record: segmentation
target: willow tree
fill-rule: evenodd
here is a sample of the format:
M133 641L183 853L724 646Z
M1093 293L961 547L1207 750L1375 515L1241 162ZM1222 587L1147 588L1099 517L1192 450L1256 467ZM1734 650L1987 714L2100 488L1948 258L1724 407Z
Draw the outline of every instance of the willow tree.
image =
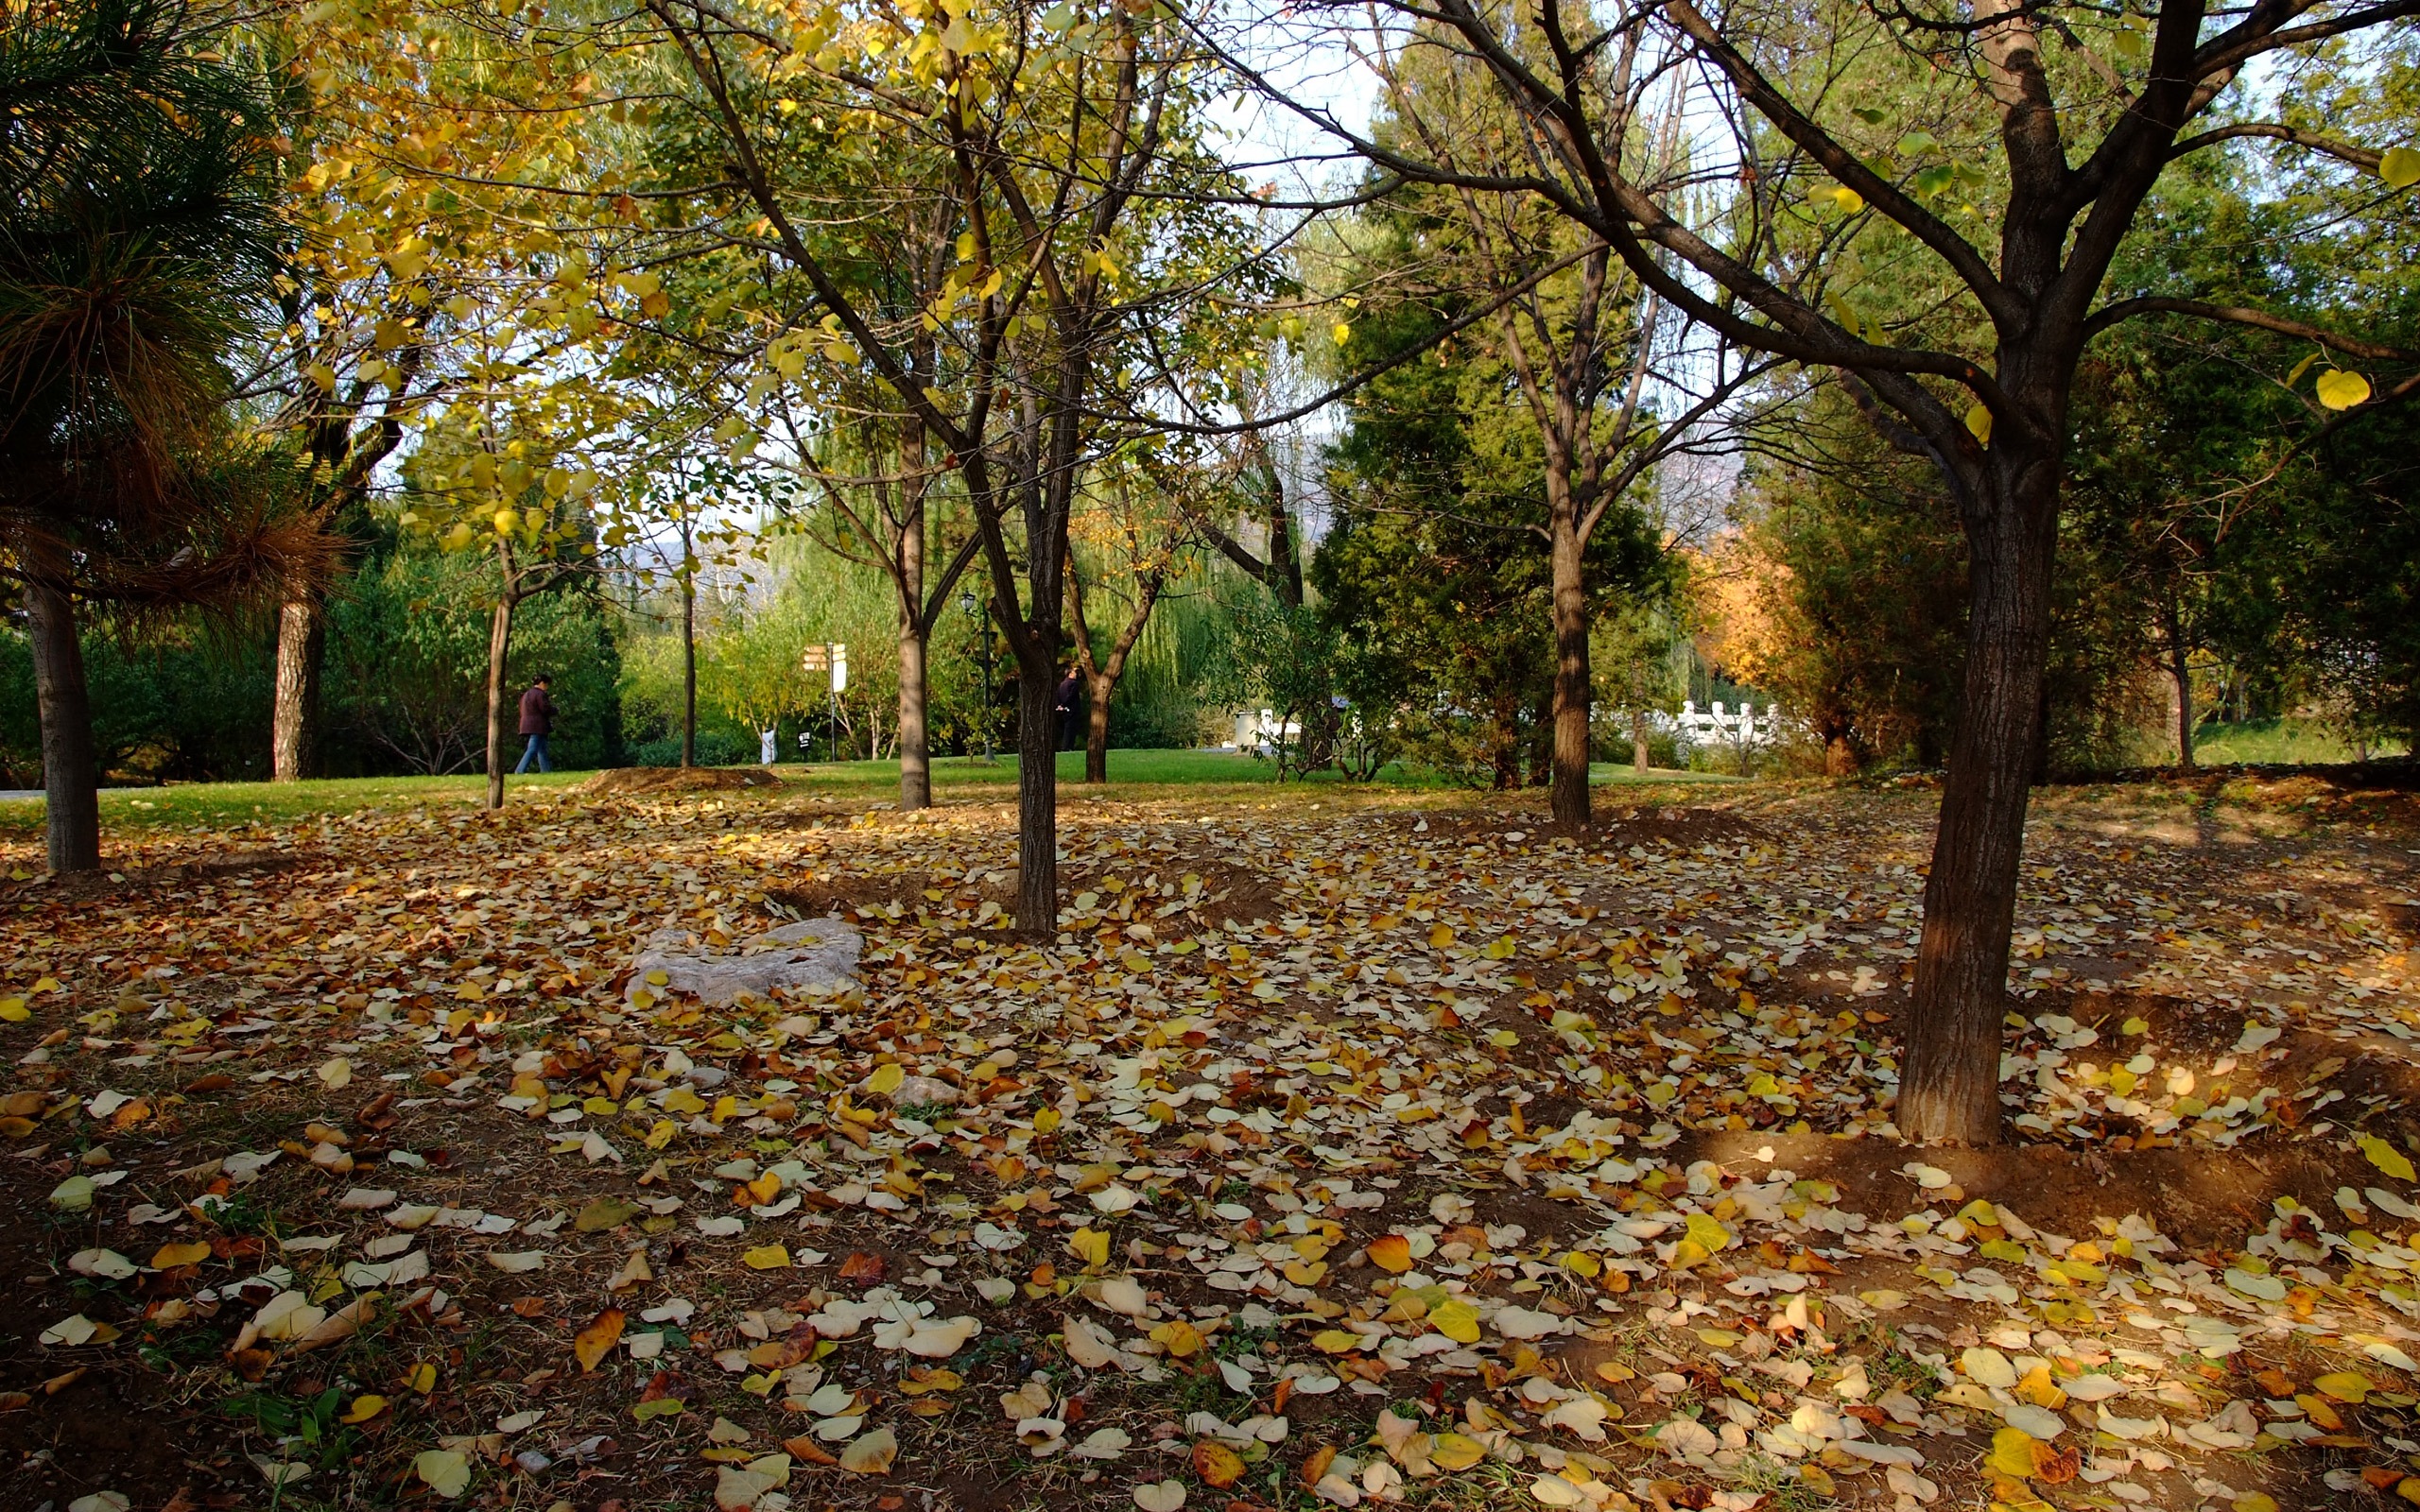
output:
M1687 318L1742 346L1838 373L1888 439L1932 462L1957 503L1971 561L1965 680L1929 873L1895 1117L1911 1139L1984 1143L1998 1138L1997 1066L2028 791L2034 771L2077 369L2095 335L2151 312L2253 325L2299 336L2331 354L2322 398L2357 420L2420 390L2420 374L2377 387L2350 364L2409 364L2414 354L2290 318L2231 290L2106 290L2111 267L2154 185L2181 157L2239 141L2332 160L2360 183L2400 191L2420 179L2420 154L2388 142L2341 142L2318 122L2263 118L2261 91L2234 87L2245 75L2361 45L2420 11L2413 0L2264 0L2225 11L2190 0L2116 8L2060 0L1804 6L1748 0L1709 10L1689 0L1381 1L1415 46L1429 36L1483 65L1519 124L1520 148L1498 166L1471 167L1305 110L1390 174L1444 188L1535 199L1604 242L1645 286ZM1629 124L1644 93L1674 74L1694 79L1694 117L1725 131L1719 185L1709 168L1672 182ZM1858 308L1858 268L1884 264L1929 276L1941 316L1898 328ZM1614 77L1634 48L1653 66ZM1363 9L1333 7L1340 26Z

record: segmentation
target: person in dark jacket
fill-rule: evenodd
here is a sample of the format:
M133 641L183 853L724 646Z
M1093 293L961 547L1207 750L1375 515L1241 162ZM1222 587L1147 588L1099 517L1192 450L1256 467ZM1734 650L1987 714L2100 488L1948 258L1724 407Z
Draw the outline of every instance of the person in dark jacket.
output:
M1064 750L1077 748L1080 678L1077 669L1070 665L1057 686L1054 696L1054 709L1057 718L1057 749Z
M542 673L521 696L519 709L519 732L527 738L527 747L514 770L515 776L525 772L534 757L540 773L551 772L547 742L555 708L549 696L550 677Z

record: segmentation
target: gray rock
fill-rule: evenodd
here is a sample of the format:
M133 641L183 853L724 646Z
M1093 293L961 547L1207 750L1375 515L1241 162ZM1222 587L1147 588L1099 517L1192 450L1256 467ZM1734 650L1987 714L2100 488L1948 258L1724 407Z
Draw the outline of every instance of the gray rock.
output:
M689 995L709 1005L727 1005L745 996L769 999L779 988L846 987L856 982L863 937L854 926L836 917L787 924L724 947L710 946L697 932L676 929L656 931L635 960L625 995L633 1000L642 990L660 998L674 993ZM648 979L659 971L666 979L660 983Z

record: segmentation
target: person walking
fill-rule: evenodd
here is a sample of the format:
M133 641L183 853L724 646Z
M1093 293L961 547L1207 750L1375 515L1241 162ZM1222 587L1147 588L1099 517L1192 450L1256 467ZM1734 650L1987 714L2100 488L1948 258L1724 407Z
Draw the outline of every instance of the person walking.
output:
M555 709L549 694L550 675L540 674L520 697L519 732L528 739L524 754L514 769L515 776L525 773L534 757L540 773L551 773L547 742Z
M1066 670L1055 692L1054 706L1057 721L1057 750L1076 749L1078 731L1078 713L1080 679L1077 669L1071 665Z

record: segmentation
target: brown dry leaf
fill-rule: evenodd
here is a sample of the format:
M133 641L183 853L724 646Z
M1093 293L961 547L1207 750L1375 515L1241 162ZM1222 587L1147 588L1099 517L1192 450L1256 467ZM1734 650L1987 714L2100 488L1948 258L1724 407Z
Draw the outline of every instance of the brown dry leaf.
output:
M594 1321L579 1332L574 1341L575 1354L584 1373L593 1372L622 1337L626 1316L619 1308L607 1308Z
M1315 1487L1325 1474L1339 1452L1334 1445L1315 1445L1303 1463L1299 1475L1301 1485L1306 1489Z
M899 1444L890 1430L884 1428L862 1435L850 1442L839 1457L840 1468L853 1473L870 1475L888 1475L899 1454Z

